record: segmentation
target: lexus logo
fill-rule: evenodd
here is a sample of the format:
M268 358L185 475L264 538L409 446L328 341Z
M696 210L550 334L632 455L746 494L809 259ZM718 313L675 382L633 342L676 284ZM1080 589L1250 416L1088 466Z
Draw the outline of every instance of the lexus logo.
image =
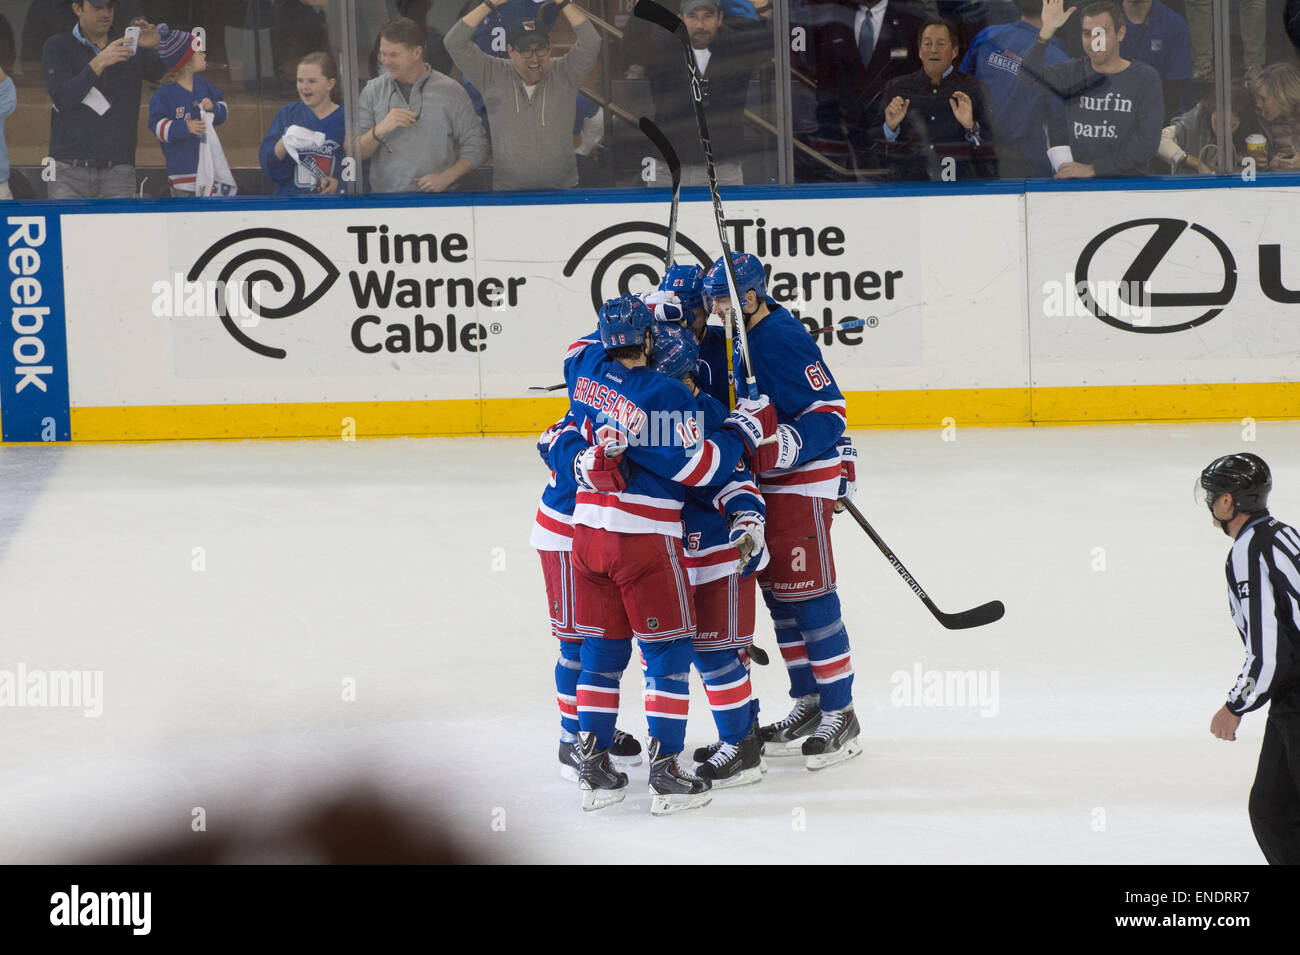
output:
M1237 266L1231 251L1219 236L1199 224L1168 218L1147 218L1125 221L1098 234L1085 246L1075 265L1076 292L1090 312L1103 322L1120 330L1151 334L1178 332L1204 324L1220 314L1236 292ZM1113 314L1107 310L1108 303L1099 303L1090 292L1095 283L1115 285L1115 272L1123 268L1118 284L1120 299L1129 304L1141 303L1144 318L1150 319L1139 323ZM1218 290L1172 291L1153 291L1151 277L1167 258L1173 259L1157 285L1168 286L1181 272L1204 278L1204 285L1220 282ZM1153 228L1153 232L1134 257L1125 256L1123 241L1111 241L1129 231ZM1163 324L1157 321L1161 310L1178 310ZM1093 275L1094 259L1099 259L1096 270L1100 275Z

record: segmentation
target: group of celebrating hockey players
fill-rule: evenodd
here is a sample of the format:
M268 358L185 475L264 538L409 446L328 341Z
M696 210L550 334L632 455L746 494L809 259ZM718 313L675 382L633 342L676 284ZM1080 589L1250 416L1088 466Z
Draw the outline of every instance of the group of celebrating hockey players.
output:
M531 541L541 554L552 630L561 645L554 676L561 717L560 774L578 783L586 811L623 800L630 766L641 764L641 746L616 727L620 681L636 639L643 671L652 813L665 814L709 803L712 789L756 783L766 771L765 756L803 756L809 769L826 768L862 752L853 706L849 644L836 592L830 526L838 501L853 498L856 451L845 434L845 400L804 325L766 295L764 266L751 254L734 253L731 262L742 316L733 317L726 264L671 266L656 292L610 299L600 308L597 330L569 346L562 362L570 410L542 435L538 449L551 474L539 505ZM771 615L795 705L786 719L761 726L749 676L757 582ZM683 760L692 662L700 675L717 728L718 740L694 751L695 769ZM708 322L711 315L743 321L750 347L728 356L725 330ZM758 393L731 400L731 382L752 381Z

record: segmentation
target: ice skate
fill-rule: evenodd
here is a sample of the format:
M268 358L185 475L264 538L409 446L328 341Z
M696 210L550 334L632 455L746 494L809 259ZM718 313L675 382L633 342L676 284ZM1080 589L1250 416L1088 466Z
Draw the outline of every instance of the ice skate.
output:
M703 763L711 759L723 744L720 740L695 749L692 757L695 763ZM750 732L758 741L760 757L766 755L765 746L760 735L760 727L756 719ZM767 773L766 761L762 760L762 772Z
M595 733L589 732L579 732L578 753L581 765L579 777L579 787L583 794L583 811L597 810L621 801L625 798L628 781L627 775L615 770L610 762L608 750L597 750Z
M575 740L571 742L560 741L558 754L560 765L560 777L572 783L578 783L581 765L578 742Z
M649 788L653 796L651 811L654 815L672 814L686 809L706 806L712 799L710 780L699 777L683 769L678 762L678 754L660 754L660 740L652 737L649 746L650 769Z
M611 763L616 769L621 770L642 764L640 743L631 735L616 729L612 746L609 751ZM577 741L567 743L562 741L559 746L560 777L576 784L579 780L581 761Z
M806 758L806 767L810 770L820 770L845 761L861 753L863 748L859 739L860 727L853 709L849 708L835 713L824 712L816 729L802 744L802 753Z
M798 740L817 729L822 716L819 704L819 694L809 694L795 699L793 708L787 717L777 722L761 727L759 731L760 737L765 746L765 755L771 757L799 756L801 752Z
M739 744L718 743L716 750L697 768L697 773L701 778L709 780L714 788L730 788L760 782L766 768L762 753L762 745L755 726Z
M615 728L612 746L610 750L611 761L616 768L623 770L642 764L642 747L635 737Z

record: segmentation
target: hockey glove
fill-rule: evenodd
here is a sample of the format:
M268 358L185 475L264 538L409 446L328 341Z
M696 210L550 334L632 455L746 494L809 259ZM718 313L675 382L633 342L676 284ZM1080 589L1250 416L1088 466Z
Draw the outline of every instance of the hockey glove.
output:
M759 568L765 548L764 517L755 511L740 511L733 515L730 521L729 541L737 548L741 561L741 577L748 577Z
M623 450L622 446L601 445L587 448L575 455L573 466L574 477L579 487L585 490L606 493L612 493L624 490L627 485L621 454Z
M676 324L682 324L687 318L685 310L676 294L668 290L658 290L639 294L642 301L649 307L657 321Z
M737 402L737 408L729 414L723 425L738 431L744 439L747 449L752 455L763 440L776 432L777 428L776 413L767 396L761 395L755 399L740 398Z
M837 440L837 446L839 450L841 462L841 472L839 488L835 508L835 513L843 512L845 505L853 500L857 490L856 473L857 449L853 447L850 437L845 435Z
M777 428L774 441L759 445L753 456L753 466L756 473L760 475L769 471L794 467L802 446L802 440L798 432L792 426L783 424Z

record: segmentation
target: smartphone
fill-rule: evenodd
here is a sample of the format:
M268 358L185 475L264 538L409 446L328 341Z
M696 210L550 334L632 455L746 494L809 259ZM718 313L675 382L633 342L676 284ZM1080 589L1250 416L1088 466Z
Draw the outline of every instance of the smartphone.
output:
M128 26L124 31L124 38L129 41L131 47L132 55L135 55L138 51L138 46L141 29L137 26Z

